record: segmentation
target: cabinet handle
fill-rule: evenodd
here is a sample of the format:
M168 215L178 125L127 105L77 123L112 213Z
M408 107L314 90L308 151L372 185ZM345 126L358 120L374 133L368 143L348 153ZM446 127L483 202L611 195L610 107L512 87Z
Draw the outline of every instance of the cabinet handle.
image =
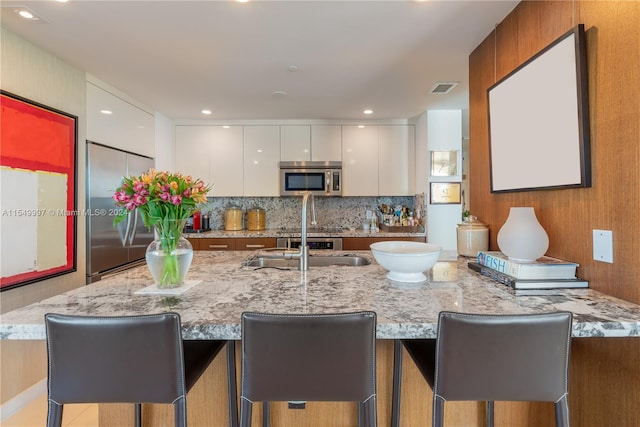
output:
M223 249L228 248L228 245L224 244L210 244L208 247L212 249Z
M247 243L246 248L263 248L266 246L263 244L248 244Z

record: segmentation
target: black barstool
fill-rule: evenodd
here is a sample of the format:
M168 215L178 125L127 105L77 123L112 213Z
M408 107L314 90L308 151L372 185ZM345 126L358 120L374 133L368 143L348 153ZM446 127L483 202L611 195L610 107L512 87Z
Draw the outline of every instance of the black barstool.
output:
M266 427L269 423L268 401L358 401L359 426L377 427L376 396L376 368L375 357L376 335L376 315L372 312L313 315L285 315L258 313L242 313L242 367L240 424L244 427L251 425L252 403L265 402L263 423Z
M494 401L545 401L554 403L557 427L569 427L568 394L568 370L571 336L572 314L567 312L515 315L488 315L442 312L439 317L437 339L396 341L394 367L394 384L392 414L392 426L399 426L401 359L401 344L406 349L433 391L433 407L432 426L442 427L444 422L444 401L487 401L487 426L493 427Z
M75 403L135 403L135 425L142 426L141 403L170 403L174 405L175 426L186 427L186 395L223 347L227 341L182 340L180 318L177 312L136 316L106 317L74 316L55 314L45 314L47 340L48 368L48 406L47 427L57 427L61 425L64 404ZM237 406L235 392L235 361L228 360L229 378L234 371L233 383L229 386L230 402L230 424L237 423Z

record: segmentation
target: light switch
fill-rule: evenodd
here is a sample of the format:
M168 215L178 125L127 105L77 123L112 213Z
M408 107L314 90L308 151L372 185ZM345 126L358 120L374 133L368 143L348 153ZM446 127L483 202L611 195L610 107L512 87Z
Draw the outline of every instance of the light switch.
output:
M613 263L613 239L611 230L593 230L593 259L597 261L609 263Z

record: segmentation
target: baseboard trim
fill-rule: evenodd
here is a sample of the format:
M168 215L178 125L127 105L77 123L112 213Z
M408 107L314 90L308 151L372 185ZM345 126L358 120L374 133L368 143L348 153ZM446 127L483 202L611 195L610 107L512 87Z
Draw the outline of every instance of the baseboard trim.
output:
M45 378L9 400L0 406L0 422L3 422L23 409L29 404L44 394L46 395L47 389L46 378Z

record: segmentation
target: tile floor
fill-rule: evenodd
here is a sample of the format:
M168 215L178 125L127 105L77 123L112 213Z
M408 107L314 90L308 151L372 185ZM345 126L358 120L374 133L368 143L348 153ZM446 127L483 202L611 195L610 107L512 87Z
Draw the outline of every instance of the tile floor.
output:
M42 395L32 402L23 409L6 420L0 423L0 427L42 427L46 425L47 409L47 404L46 395ZM64 406L62 425L64 427L98 427L98 405L92 404L73 404Z

